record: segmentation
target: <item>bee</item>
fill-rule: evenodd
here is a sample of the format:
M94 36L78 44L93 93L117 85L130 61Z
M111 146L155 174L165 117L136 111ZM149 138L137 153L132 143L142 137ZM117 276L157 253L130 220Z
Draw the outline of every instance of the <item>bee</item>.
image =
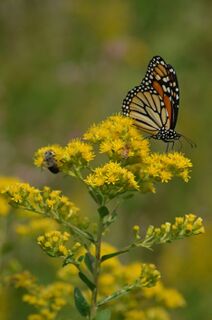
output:
M50 171L55 174L59 172L59 169L55 158L55 154L54 151L50 150L47 150L44 154L44 162L49 171Z

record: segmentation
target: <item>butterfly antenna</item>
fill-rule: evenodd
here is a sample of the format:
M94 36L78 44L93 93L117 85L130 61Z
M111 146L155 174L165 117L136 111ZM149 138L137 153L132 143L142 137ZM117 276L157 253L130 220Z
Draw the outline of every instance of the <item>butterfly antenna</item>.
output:
M182 136L187 143L192 147L190 148L196 148L197 146L195 142L194 142L189 138L183 135Z

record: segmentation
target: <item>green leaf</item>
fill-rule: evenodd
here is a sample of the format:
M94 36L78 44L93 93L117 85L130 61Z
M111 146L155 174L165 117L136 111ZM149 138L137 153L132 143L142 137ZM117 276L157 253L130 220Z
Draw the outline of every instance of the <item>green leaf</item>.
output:
M80 263L83 261L84 257L84 255L82 255L76 260Z
M63 262L63 267L69 264L73 264L76 265L76 262L73 258L73 253L69 255L65 257L65 258Z
M86 265L86 266L91 273L93 274L94 270L95 257L93 256L88 252L85 254L84 261Z
M103 218L108 215L109 215L109 211L107 207L103 206L102 206L98 208L98 211L101 217L102 218Z
M90 312L90 308L88 303L84 297L80 289L79 288L75 288L74 291L74 297L75 305L77 309L82 316L86 317L88 316Z
M129 251L128 249L120 251L119 251L109 254L102 256L101 261L102 262L103 262L116 256L120 255Z
M96 320L110 320L111 318L111 311L109 309L105 309L105 310L100 311L97 313Z
M83 273L80 271L78 275L79 275L80 279L86 284L88 288L92 291L96 288L95 284Z

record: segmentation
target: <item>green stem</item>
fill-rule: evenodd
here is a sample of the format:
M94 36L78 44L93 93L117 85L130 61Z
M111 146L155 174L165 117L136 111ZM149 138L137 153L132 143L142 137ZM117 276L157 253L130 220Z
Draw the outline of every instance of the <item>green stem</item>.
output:
M128 285L119 290L115 292L111 295L99 301L97 305L99 307L107 303L116 299L118 299L122 296L127 294L139 285L135 284L137 283L133 283L133 284Z
M95 288L92 293L90 315L90 320L94 320L96 316L97 310L97 304L98 288L98 284L100 271L101 261L101 244L102 240L103 224L102 219L103 218L99 217L98 229L97 234L97 238L95 246L95 256L94 275L94 280Z

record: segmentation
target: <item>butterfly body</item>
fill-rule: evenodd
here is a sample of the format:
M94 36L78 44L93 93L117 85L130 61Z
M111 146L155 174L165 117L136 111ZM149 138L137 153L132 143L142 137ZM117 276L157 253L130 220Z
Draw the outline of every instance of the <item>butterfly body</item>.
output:
M181 135L175 131L175 128L177 120L179 105L179 88L175 70L172 66L168 64L159 56L153 57L148 66L146 74L140 85L135 87L129 91L123 102L122 111L123 109L123 115L131 117L133 119L136 126L143 131L149 133L152 138L169 143L180 139Z
M152 138L159 140L161 140L168 143L168 142L172 142L174 140L179 140L181 136L182 135L178 133L172 129L170 129L168 130L163 127L162 127L157 134L153 135Z

